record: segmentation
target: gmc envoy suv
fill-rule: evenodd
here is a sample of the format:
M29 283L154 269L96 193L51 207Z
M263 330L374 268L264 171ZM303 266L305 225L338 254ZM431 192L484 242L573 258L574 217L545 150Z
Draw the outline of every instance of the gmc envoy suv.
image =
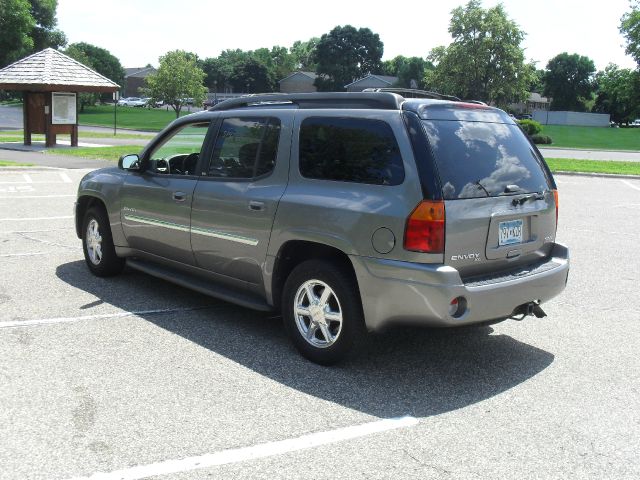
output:
M75 212L77 235L82 239L86 263L95 276L119 274L124 265L229 302L259 310L280 310L290 338L302 355L317 363L332 364L343 358L366 333L395 323L445 327L494 322L529 315L546 316L539 306L564 290L569 272L568 248L555 242L559 199L554 179L540 153L506 112L477 102L466 102L425 92L422 98L407 98L391 91L257 95L224 101L211 109L176 119L138 154L122 156L118 166L88 173L80 182Z

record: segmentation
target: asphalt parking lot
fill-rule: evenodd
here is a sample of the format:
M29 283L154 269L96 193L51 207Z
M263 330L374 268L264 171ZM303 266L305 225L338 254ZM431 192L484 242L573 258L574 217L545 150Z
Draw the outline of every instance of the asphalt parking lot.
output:
M571 247L572 265L567 292L544 307L549 317L461 330L397 330L374 336L362 356L338 367L324 368L305 361L290 347L278 319L221 302L130 270L110 280L89 275L73 225L72 208L78 181L87 170L3 169L0 173L0 479L137 478L367 479L640 478L640 179L557 176L561 196L558 239Z

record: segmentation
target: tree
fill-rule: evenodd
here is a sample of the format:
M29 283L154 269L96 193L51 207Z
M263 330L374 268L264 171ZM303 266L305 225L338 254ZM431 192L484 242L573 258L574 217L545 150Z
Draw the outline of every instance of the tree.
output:
M544 95L552 97L551 110L586 111L585 101L590 99L595 87L593 79L595 72L595 66L593 61L585 56L564 52L549 60L544 77Z
M597 95L593 111L599 113L608 113L615 122L622 123L627 123L637 117L640 112L640 72L632 70L620 68L614 64L609 64L604 71L598 72L596 76L597 90Z
M34 41L34 51L38 51L50 47L57 49L67 44L66 37L63 32L55 28L57 24L56 13L58 0L30 0L31 8L31 14L35 21L35 25L32 31L32 37Z
M626 39L626 53L632 56L640 68L640 1L636 0L628 2L630 3L631 11L624 14L621 19L620 32Z
M88 67L95 70L95 68L87 54L83 50L72 44L63 53ZM80 106L80 111L83 112L86 105L95 105L99 98L99 93L81 92L78 99Z
M125 72L118 58L113 55L106 49L90 44L83 42L70 44L67 50L72 49L84 53L91 63L93 69L97 72L123 87Z
M398 76L398 81L395 86L406 88L419 88L421 89L425 87L424 80L426 70L434 68L433 64L419 57L405 57L400 55L390 60L383 62L383 71L385 75Z
M26 0L0 0L0 68L12 63L33 50L34 42L30 34L35 26L35 21L30 13L30 3Z
M317 64L317 76L315 84L319 91L338 91L343 90L344 86L365 75L382 69L381 60L384 46L378 35L367 28L357 29L350 25L342 26L337 26L327 34L323 34L316 47L312 61Z
M178 118L187 98L193 99L194 104L200 104L204 101L207 92L203 84L205 74L202 69L197 66L195 55L181 50L174 50L160 57L160 64L157 72L147 77L146 80L150 95L153 101L163 101L174 109Z
M66 44L66 36L60 31L55 29L56 21L55 14L57 6L57 0L0 0L0 68L5 66L27 55L48 47L58 48Z
M315 50L320 39L315 36L307 41L296 41L290 49L290 52L294 59L294 69L310 71L316 71L317 65L314 61Z
M453 39L450 45L437 47L432 50L428 58L435 64L434 70L426 72L425 79L427 87L446 94L451 94L463 98L480 100L501 106L505 106L513 102L523 101L528 95L527 89L531 81L534 65L525 63L524 51L521 47L525 34L514 21L510 20L501 4L489 9L483 9L479 0L471 0L465 6L454 8L448 31Z
M235 91L251 93L270 92L274 90L275 81L273 73L266 65L252 56L247 56L246 58L236 63L233 68L232 75L229 81Z

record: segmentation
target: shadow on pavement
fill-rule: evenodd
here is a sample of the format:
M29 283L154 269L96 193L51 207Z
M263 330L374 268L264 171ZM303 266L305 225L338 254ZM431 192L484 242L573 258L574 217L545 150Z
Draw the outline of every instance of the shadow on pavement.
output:
M279 319L210 298L140 273L127 270L120 276L102 280L91 275L82 260L58 266L56 273L58 277L72 286L97 296L105 303L124 310L151 310L170 298L174 308L212 305L213 309L161 315L140 315L146 320L244 366L287 387L352 409L383 418L405 415L425 417L468 406L508 390L536 375L552 363L554 355L504 335L494 335L490 327L438 330L408 328L393 330L381 335L373 335L361 355L344 364L329 368L317 366L299 356L287 339Z

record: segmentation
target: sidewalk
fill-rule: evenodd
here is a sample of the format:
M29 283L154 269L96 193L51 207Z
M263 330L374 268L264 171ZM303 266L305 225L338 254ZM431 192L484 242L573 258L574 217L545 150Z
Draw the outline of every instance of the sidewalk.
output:
M96 169L110 166L115 167L117 163L104 160L90 159L85 158L60 155L45 154L41 152L34 151L28 152L24 151L6 150L2 149L0 152L0 160L22 163L26 163L39 166L74 169L82 169L91 168Z

